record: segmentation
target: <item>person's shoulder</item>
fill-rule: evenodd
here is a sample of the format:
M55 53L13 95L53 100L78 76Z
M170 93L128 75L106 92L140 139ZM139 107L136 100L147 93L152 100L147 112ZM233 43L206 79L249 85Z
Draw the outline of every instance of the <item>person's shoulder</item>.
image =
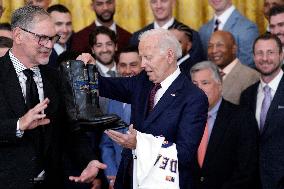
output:
M230 17L235 18L238 20L238 26L243 27L248 26L252 26L257 28L257 25L246 17L239 12L238 9L235 9L231 15Z
M87 33L90 33L93 29L94 31L95 26L96 28L95 22L91 24L82 29L77 32L73 34L73 38L74 36L75 38L82 35L87 35Z
M116 26L118 35L127 35L131 36L132 34L121 26L120 27L117 23Z
M154 24L152 23L149 24L144 27L140 29L135 32L134 31L134 35L139 35L139 34L154 28Z

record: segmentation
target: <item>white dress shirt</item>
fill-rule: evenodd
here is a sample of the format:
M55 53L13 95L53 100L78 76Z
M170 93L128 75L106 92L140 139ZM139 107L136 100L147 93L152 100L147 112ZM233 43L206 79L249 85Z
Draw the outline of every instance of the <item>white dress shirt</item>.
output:
M177 68L175 71L159 84L161 84L161 87L157 92L154 99L154 106L155 106L164 94L169 87L173 82L179 75L181 73L180 68Z
M217 19L220 21L220 22L218 26L218 30L223 30L224 26L231 15L235 9L235 7L233 4L231 7L224 11L221 15L217 16L215 13L214 18L214 24ZM213 29L214 31L214 28Z
M264 94L263 89L264 86L267 85L271 88L271 92L272 100L275 94L281 79L283 75L283 71L281 69L280 71L276 77L273 80L266 84L261 80L260 81L260 82L257 93L256 111L255 116L259 127L260 121L260 117L262 102L264 98Z
M154 23L154 29L159 29L160 28L167 29L171 26L172 26L174 22L174 18L172 17L169 21L162 26L159 26L157 22L155 20Z

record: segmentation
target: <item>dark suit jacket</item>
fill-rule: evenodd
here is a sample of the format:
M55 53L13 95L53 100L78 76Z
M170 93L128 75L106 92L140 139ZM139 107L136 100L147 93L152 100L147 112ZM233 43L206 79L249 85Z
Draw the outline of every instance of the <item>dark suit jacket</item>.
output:
M209 141L204 161L202 168L198 165L197 158L193 167L194 173L194 184L196 189L256 189L258 168L257 153L257 140L258 136L257 127L250 116L248 116L247 112L238 108L237 106L223 99L219 108Z
M70 128L63 124L64 118L64 111L61 96L61 87L59 75L57 71L47 66L39 66L43 82L44 96L49 98L50 102L45 112L52 123L44 126L44 133L42 138L43 144L43 158L39 158L36 153L33 139L37 131L36 129L25 131L23 137L20 138L16 137L16 124L19 118L23 116L27 111L22 92L16 72L11 61L8 52L5 56L0 58L0 85L1 89L0 96L0 188L18 189L16 188L26 189L33 188L33 184L29 181L39 174L39 161L43 161L43 167L46 172L46 180L48 188L62 188L61 186L63 181L62 176L62 155L63 147L68 149L66 145L63 146L63 140L65 143L68 139L67 136L76 141L75 145L68 147L76 149L79 155L78 159L81 159L82 164L86 165L90 160L94 159L90 150L87 152L88 146L78 141L76 138L84 140L77 131L70 135Z
M178 77L171 85L151 112L146 116L149 93L153 85L149 80L145 71L142 71L139 75L129 78L111 78L99 77L99 84L100 95L131 104L132 109L131 116L131 123L133 123L135 128L139 131L157 136L163 135L168 141L176 143L178 153L180 185L181 189L189 188L191 183L191 171L189 168L195 156L197 148L202 136L207 116L208 103L205 94L190 82L188 78L182 73ZM131 150L124 150L122 153L122 158L117 176L115 188L117 189L128 188L126 184L131 178L129 175L129 164L132 160Z
M197 63L199 63L195 61L195 59L190 56L190 57L184 60L179 66L180 70L186 74L189 78L191 80L190 74L190 70L192 67L193 66Z
M59 65L57 61L58 55L55 50L56 49L52 48L52 51L50 56L49 59L48 65L56 69L58 69ZM67 51L70 50L71 47L72 35L68 41L67 40L66 46L67 44L67 49L66 49Z
M205 53L204 53L202 45L198 32L192 29L193 31L192 47L189 53L194 62L200 62L204 60L205 60ZM140 34L144 32L149 30L154 29L154 23L152 23L139 30L134 33L133 34L129 42L129 44L134 46L138 46L139 42L139 38ZM174 22L174 24L181 23L175 19Z
M90 33L94 30L96 26L95 22L85 28L74 34L71 46L71 50L76 51L81 53L83 52L87 52L91 53L91 50L89 46L89 37ZM116 24L118 43L118 50L119 52L122 48L126 47L131 36L131 33L130 33L124 29L117 25Z
M284 125L283 121L284 115L284 77L282 77L269 109L267 115L263 131L259 139L260 142L259 161L260 174L262 186L263 189L283 189L284 187L284 130ZM242 94L240 104L247 107L255 114L256 108L257 93L260 81L246 89Z

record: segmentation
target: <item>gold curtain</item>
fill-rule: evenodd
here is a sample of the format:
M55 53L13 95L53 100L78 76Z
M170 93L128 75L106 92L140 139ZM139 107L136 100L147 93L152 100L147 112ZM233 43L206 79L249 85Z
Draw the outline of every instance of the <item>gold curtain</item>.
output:
M116 13L115 18L116 22L124 28L131 32L133 32L141 28L153 20L152 14L149 5L148 0L116 0ZM175 0L177 1L174 13L176 18L181 21L195 29L198 30L200 26L206 22L211 18L213 13L212 8L208 4L208 0ZM90 4L91 0L52 0L52 4L60 3L65 5L71 10L72 14L74 31L77 31L90 24L95 18L95 14L91 9ZM262 15L263 0L233 0L234 4L238 9L244 15L257 24L261 33L265 30L266 26L265 20L263 14ZM9 22L11 13L14 10L24 5L24 0L3 0L3 4L5 8L5 11L0 21L3 22Z

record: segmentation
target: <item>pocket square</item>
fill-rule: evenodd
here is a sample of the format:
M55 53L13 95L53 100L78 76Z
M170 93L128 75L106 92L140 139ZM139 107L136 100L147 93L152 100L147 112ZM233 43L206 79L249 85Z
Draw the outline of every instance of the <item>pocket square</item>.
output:
M278 109L284 109L284 106L280 105L278 105Z

